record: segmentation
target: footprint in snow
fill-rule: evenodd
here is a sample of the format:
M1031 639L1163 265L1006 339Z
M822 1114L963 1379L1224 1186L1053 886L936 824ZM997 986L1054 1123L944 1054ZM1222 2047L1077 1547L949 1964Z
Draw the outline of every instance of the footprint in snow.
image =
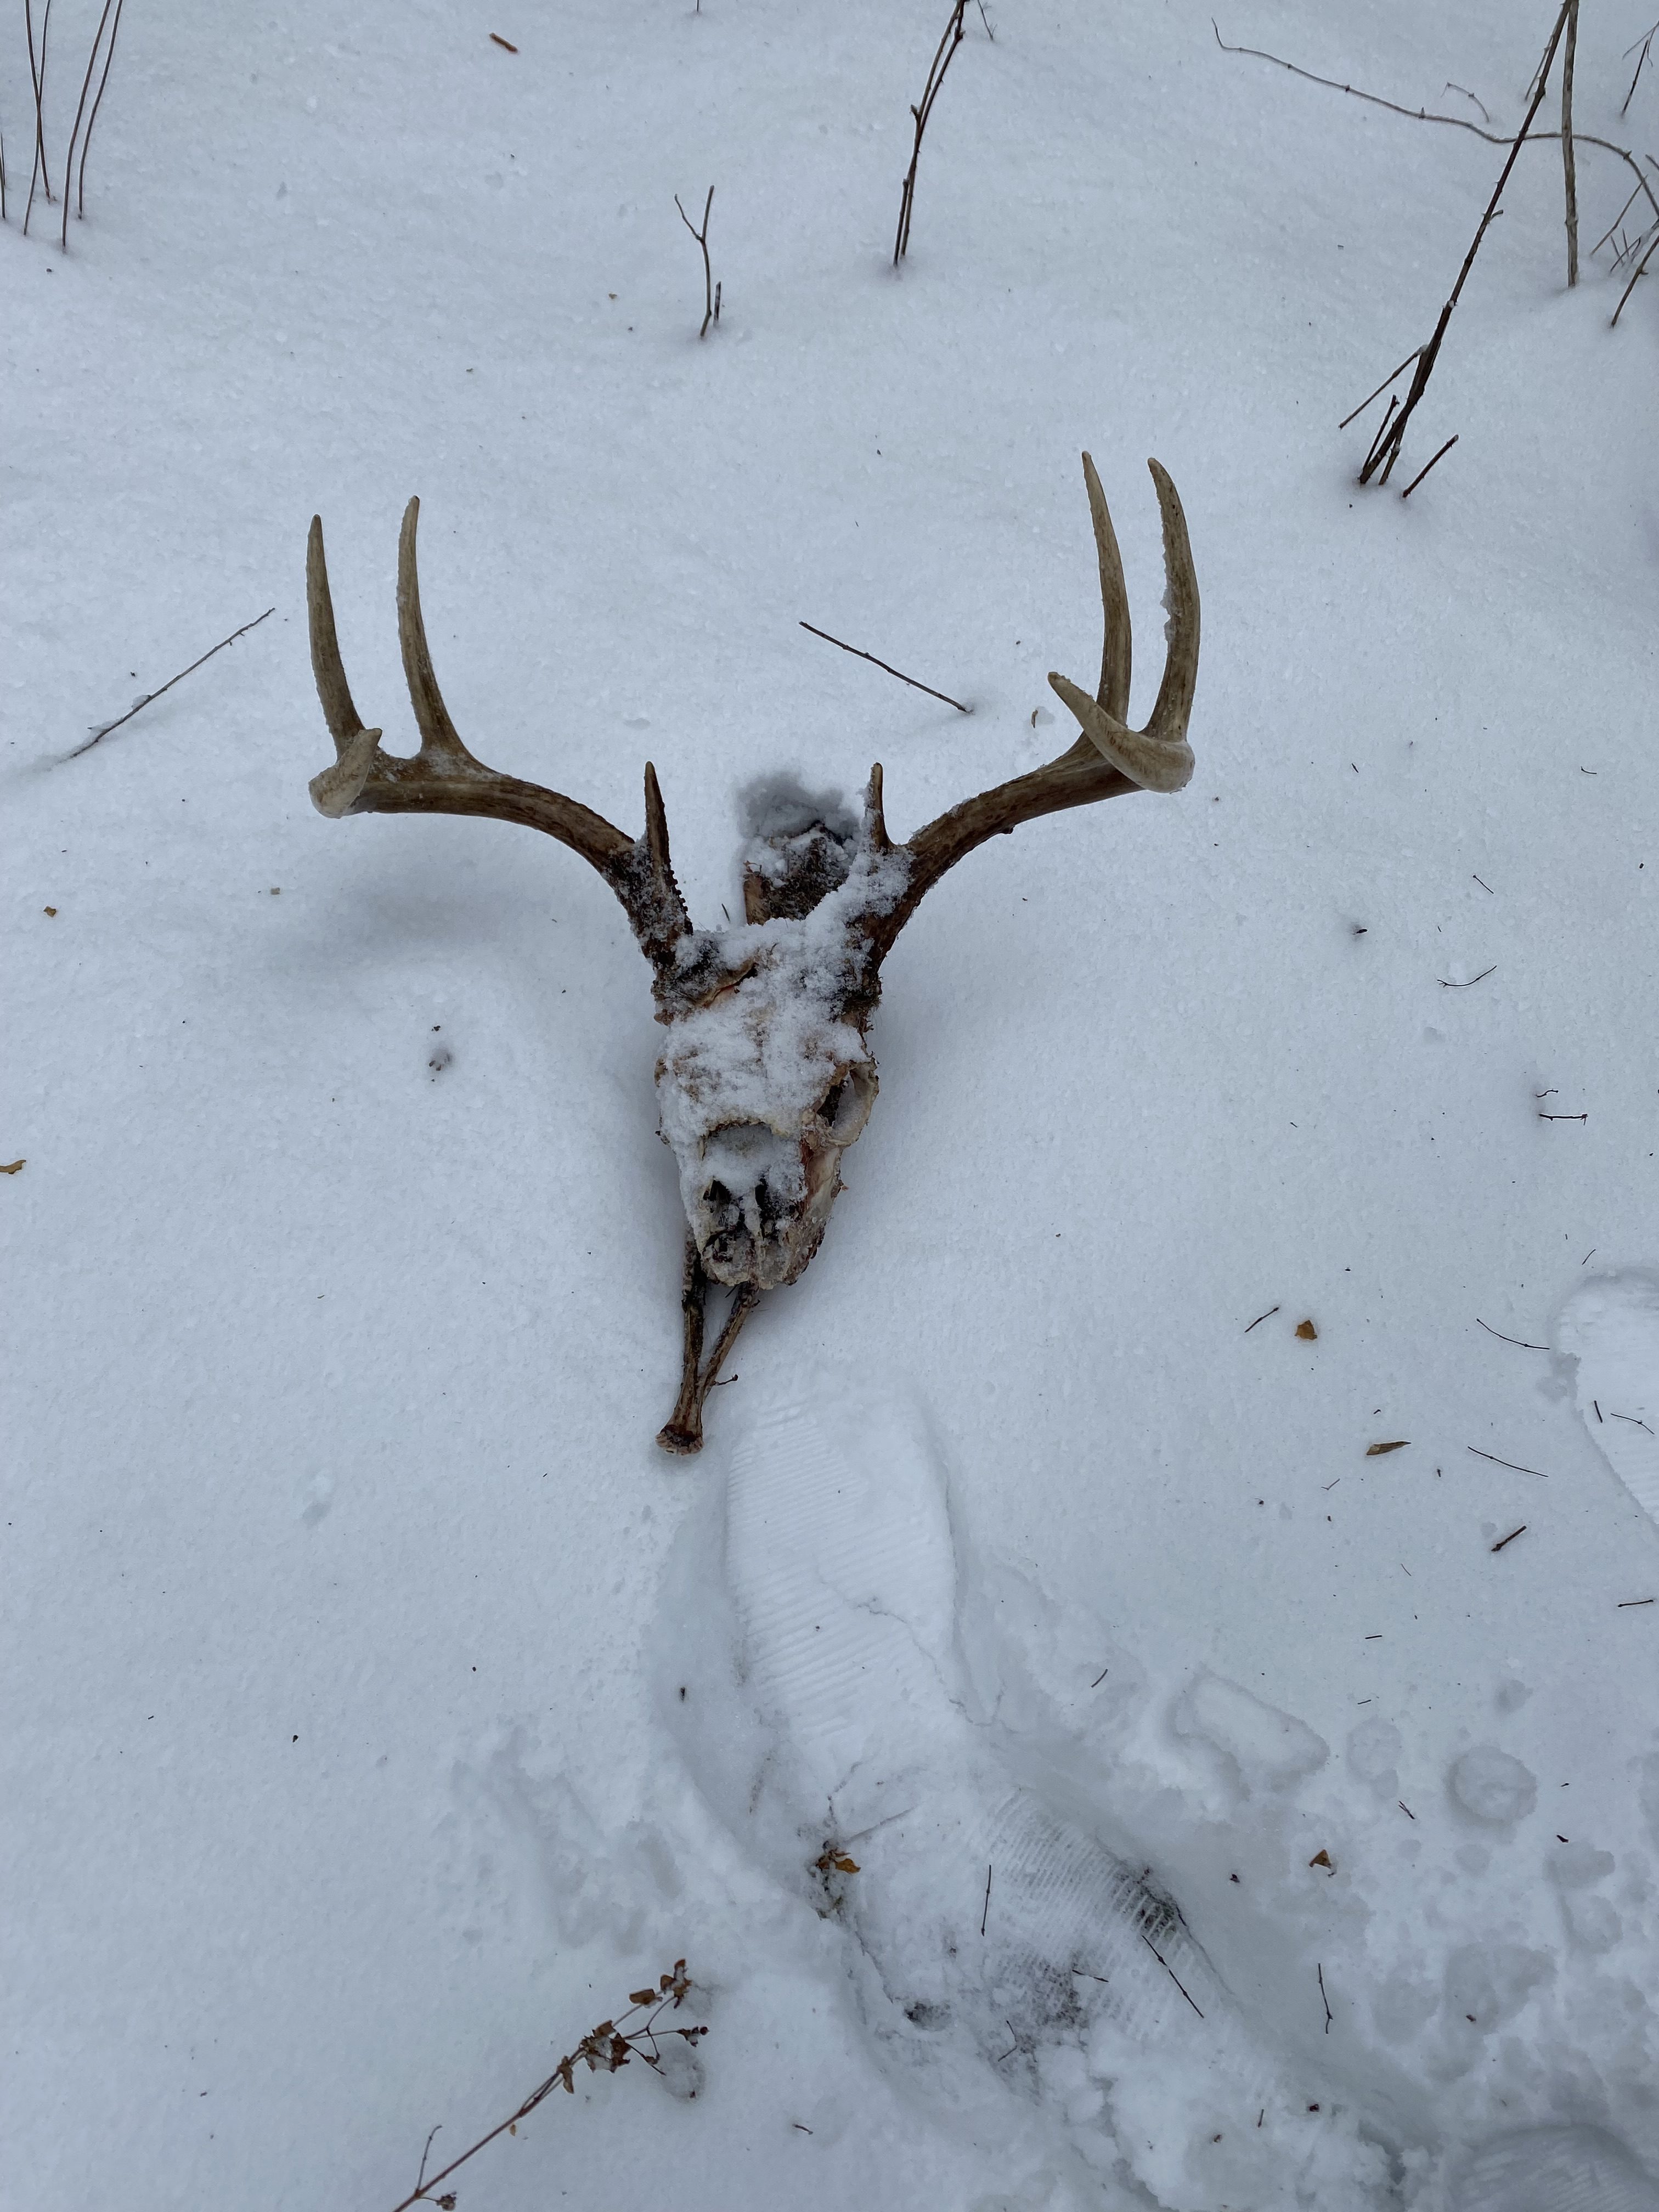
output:
M749 1850L848 1935L848 1971L876 2046L983 2128L1000 2111L1012 2142L1035 2124L1048 2150L1068 2149L1082 2172L1177 2212L1239 2212L1316 2203L1358 2212L1392 2202L1389 2158L1370 2118L1241 2014L1173 1900L1085 1823L1015 1776L974 1692L963 1648L957 1556L937 1455L905 1407L828 1383L794 1403L755 1417L731 1442L726 1483L689 1521L667 1618L708 1618L711 1589L723 1593L725 1649L665 1658L662 1705L704 1793ZM970 1618L982 1613L968 1567L960 1593ZM1298 1765L1313 1755L1299 1740L1273 1749Z
M1613 1471L1656 1525L1659 1528L1659 1277L1646 1270L1632 1269L1601 1274L1578 1285L1562 1308L1555 1332L1556 1350L1577 1362L1577 1404L1591 1437Z

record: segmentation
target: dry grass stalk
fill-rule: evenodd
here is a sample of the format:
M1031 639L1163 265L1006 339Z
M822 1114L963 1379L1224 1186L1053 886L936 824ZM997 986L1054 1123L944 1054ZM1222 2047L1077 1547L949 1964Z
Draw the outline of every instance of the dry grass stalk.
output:
M658 2029L657 2022L665 2010L678 2009L691 1989L684 1958L660 1976L658 1986L631 1993L629 2008L616 2020L599 2022L514 2112L428 2179L424 2166L436 2128L428 2136L416 2188L393 2208L393 2212L406 2212L416 2203L433 2203L442 2212L452 2212L457 2199L453 2190L434 2197L440 2185L502 2133L510 2133L559 2087L574 2095L575 2068L585 2063L589 2071L615 2073L635 2057L657 2071L662 2067L661 2043L670 2038L683 2041L692 2051L708 2031L707 2026ZM629 2030L624 2025L639 2012L648 2014L642 2024Z

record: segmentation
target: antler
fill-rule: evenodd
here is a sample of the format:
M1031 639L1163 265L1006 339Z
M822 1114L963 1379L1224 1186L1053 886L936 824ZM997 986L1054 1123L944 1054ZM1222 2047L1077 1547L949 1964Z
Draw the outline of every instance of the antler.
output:
M643 951L662 973L672 965L674 943L690 928L690 918L671 868L665 815L653 767L645 766L646 833L634 840L598 813L557 792L491 770L472 757L453 726L433 669L421 610L416 557L419 500L410 499L400 531L397 597L400 650L422 745L413 759L391 756L380 750L380 730L364 727L353 701L341 659L328 580L320 518L313 517L309 533L307 575L312 662L319 699L337 751L337 763L312 780L309 791L319 812L334 818L356 812L420 811L488 817L519 823L553 836L586 859L618 895Z
M1097 544L1105 627L1101 676L1095 699L1059 673L1049 672L1049 684L1079 720L1084 735L1048 764L961 803L922 828L907 843L911 863L905 890L891 911L880 918L872 934L872 949L878 962L927 890L960 859L992 836L1049 812L1103 800L1141 787L1170 793L1183 787L1193 775L1194 756L1185 739L1196 682L1200 623L1199 592L1184 515L1175 486L1159 462L1148 461L1161 509L1168 615L1166 666L1156 704L1145 730L1135 731L1125 723L1130 691L1132 629L1120 552L1104 496L1091 455L1082 457ZM875 833L880 838L880 769L872 770L871 803Z

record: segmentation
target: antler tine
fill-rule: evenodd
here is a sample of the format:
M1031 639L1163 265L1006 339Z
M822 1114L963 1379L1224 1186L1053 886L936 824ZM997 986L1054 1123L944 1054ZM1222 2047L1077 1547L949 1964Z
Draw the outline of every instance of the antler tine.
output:
M908 880L893 905L872 922L871 956L879 963L922 896L955 862L989 837L1042 815L1112 798L1141 787L1168 793L1185 787L1194 764L1185 737L1195 687L1200 639L1200 596L1184 517L1173 483L1158 461L1148 463L1160 503L1166 576L1168 653L1158 702L1144 731L1133 731L1126 723L1131 672L1131 623L1119 548L1097 474L1087 453L1083 459L1096 540L1105 625L1099 694L1093 699L1068 679L1051 672L1049 684L1076 717L1084 733L1071 748L1044 766L958 804L917 832L901 850L909 854Z
M1048 676L1051 687L1076 717L1089 740L1104 759L1140 787L1169 793L1184 787L1193 771L1194 759L1185 735L1195 687L1200 635L1200 601L1183 512L1172 481L1158 462L1149 461L1161 511L1169 617L1166 665L1156 707L1145 731L1133 731L1127 724L1128 653L1123 653L1121 671L1114 653L1114 631L1119 618L1127 648L1129 619L1115 541L1092 464L1085 454L1084 464L1095 517L1106 619L1107 641L1099 697L1091 702L1079 686L1053 671Z
M447 756L455 768L478 765L454 730L433 669L421 608L416 544L420 501L416 495L408 501L400 529L397 594L399 644L414 714L422 740L422 755Z
M1103 489L1091 456L1085 451L1082 459L1097 550L1104 631L1097 704L1119 721L1127 715L1130 696L1133 651L1132 623L1120 550Z
M364 727L354 703L341 659L329 585L320 516L313 515L307 542L307 589L310 643L313 674L326 721L341 757Z
M668 865L665 815L653 775L647 770L647 835L638 842L593 811L560 793L489 769L472 755L454 730L433 670L421 607L416 560L419 501L411 498L404 514L399 541L398 605L400 647L422 748L413 759L388 755L380 749L380 730L364 727L350 695L339 651L319 519L312 522L307 554L307 598L313 673L337 757L336 763L311 781L311 795L319 811L334 818L357 812L427 811L504 819L543 830L574 849L606 879L623 903L642 948L661 974L690 921Z
M1164 742L1178 742L1184 746L1196 684L1201 628L1200 595L1183 509L1171 478L1158 462L1148 459L1160 506L1166 579L1167 642L1165 671L1147 731ZM1192 756L1188 749L1188 776Z

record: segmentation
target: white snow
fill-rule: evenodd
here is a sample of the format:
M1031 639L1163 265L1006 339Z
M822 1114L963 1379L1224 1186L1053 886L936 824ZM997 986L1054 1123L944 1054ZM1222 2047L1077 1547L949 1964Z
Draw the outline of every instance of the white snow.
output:
M944 1L571 0L488 12L316 0L216 18L131 0L87 170L87 221L21 232L33 102L15 17L1 33L6 1049L3 2196L34 2212L384 2206L502 2118L595 2023L682 1955L700 1986L702 2086L586 2075L454 2177L461 2205L1655 2212L1659 2206L1659 755L1653 744L1656 299L1589 246L1619 214L1628 172L1589 144L1578 154L1584 281L1564 276L1559 148L1522 154L1413 424L1419 465L1457 444L1407 501L1353 478L1382 404L1337 422L1431 328L1504 157L1465 131L1384 112L1218 46L1206 8L975 7L927 130L908 261L887 264L919 93ZM890 831L1038 763L1072 741L1046 672L1091 682L1100 636L1086 447L1112 505L1139 635L1133 720L1157 692L1161 580L1154 453L1178 485L1205 602L1194 772L1179 797L1139 793L991 839L927 896L887 962L869 1042L882 1085L821 1252L789 1294L767 1298L712 1398L701 1461L670 1463L653 1446L679 1362L682 1211L652 1075L650 978L612 894L567 850L498 823L322 818L306 784L331 750L306 646L303 549L320 508L352 691L365 719L411 750L393 606L398 517L422 497L422 591L434 660L462 736L502 771L542 781L630 834L647 756L661 779L675 866L705 930L738 913L742 839L882 762ZM1220 18L1227 40L1503 133L1516 125L1548 24L1490 0L1336 11L1269 0ZM1659 153L1659 78L1633 69L1638 0L1582 11L1576 89L1581 131ZM97 10L56 0L47 80L54 191ZM702 343L701 259L673 208L714 185L722 319ZM804 617L971 705L969 716L808 635ZM64 757L264 607L276 611L73 760ZM810 926L767 925L791 978L811 973Z

